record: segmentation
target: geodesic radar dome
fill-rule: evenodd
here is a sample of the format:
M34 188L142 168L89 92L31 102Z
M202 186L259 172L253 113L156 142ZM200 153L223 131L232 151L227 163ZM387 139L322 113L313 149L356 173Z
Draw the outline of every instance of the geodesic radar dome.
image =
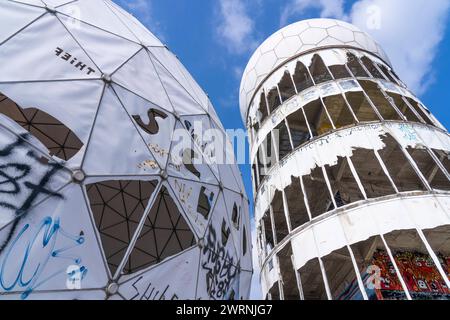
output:
M221 124L208 98L173 54L150 32L134 18L111 1L95 0L0 0L0 299L239 299L248 297L252 270L248 202L237 165L233 162L232 149Z
M344 48L354 48L371 53L377 56L390 66L390 61L383 49L370 35L353 25L346 22L334 19L317 18L299 21L291 24L275 32L258 47L250 59L244 71L240 87L240 105L241 115L245 124L247 117L247 109L256 91L264 80L274 71L289 60L320 48L331 48L335 47Z

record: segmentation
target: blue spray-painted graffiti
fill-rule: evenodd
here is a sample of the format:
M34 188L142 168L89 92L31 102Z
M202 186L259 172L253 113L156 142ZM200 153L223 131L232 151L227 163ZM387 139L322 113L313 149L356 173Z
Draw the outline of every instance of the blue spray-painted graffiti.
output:
M412 126L408 124L400 124L399 128L402 133L404 134L403 138L410 141L414 141L414 142L418 141L418 137L416 132Z
M41 276L52 258L67 259L80 266L79 270L84 278L87 271L81 264L80 258L67 255L67 251L84 243L84 236L83 231L74 236L64 231L61 227L59 218L46 217L37 225L26 224L19 228L22 222L28 215L37 198L41 195L61 200L65 198L59 193L51 190L49 185L53 177L64 168L58 163L49 161L38 155L27 143L30 138L30 134L22 134L13 142L0 149L0 216L7 217L10 222L1 226L0 253L0 290L8 292L23 292L21 296L24 300L35 289L61 273L66 273L67 264L62 270L54 270L42 280ZM65 243L63 247L55 248L58 239L62 239L57 243ZM69 280L76 276L73 274L66 274Z
M25 224L11 241L4 253L3 259L0 263L0 288L6 291L24 291L21 295L22 299L26 299L33 291L36 288L60 274L66 272L67 265L58 270L54 270L42 280L41 276L52 258L67 259L80 266L81 277L84 278L87 272L87 268L81 265L81 259L78 257L70 256L67 252L75 247L82 245L85 241L83 232L76 236L69 234L61 227L59 217L54 220L50 217L45 217L35 229L29 224ZM67 239L69 244L62 247L56 248L56 243L59 238ZM70 278L76 274L66 274Z

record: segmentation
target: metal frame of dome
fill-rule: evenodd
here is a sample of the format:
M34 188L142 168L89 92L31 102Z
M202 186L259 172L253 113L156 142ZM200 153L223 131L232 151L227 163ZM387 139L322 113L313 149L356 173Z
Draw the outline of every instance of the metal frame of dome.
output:
M348 23L340 20L320 18L304 20L291 24L277 31L264 41L255 51L248 63L244 71L240 87L240 106L241 114L244 124L247 120L247 111L256 91L266 78L288 61L307 53L321 48L344 47L355 48L372 53L390 65L390 61L386 54L379 44L375 42L371 36Z
M237 164L227 145L227 136L207 96L172 52L134 17L110 0L0 0L0 207L0 299L246 299L249 295L252 270L248 201ZM198 140L209 129L220 135L224 144L216 146L217 159L206 154L205 143ZM173 139L175 130L188 140L189 149Z

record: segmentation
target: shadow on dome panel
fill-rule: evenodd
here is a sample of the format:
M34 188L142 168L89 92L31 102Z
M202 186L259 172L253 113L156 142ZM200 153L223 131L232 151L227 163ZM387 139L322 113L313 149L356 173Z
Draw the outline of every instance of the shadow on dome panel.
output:
M48 149L50 156L54 156L67 161L77 154L79 150L83 147L83 144L74 132L70 130L67 126L49 114L36 108L23 108L0 92L0 113L10 118L35 137Z
M106 181L88 185L87 192L94 219L100 235L105 256L113 277L120 267L122 274L131 274L161 262L168 257L185 250L195 244L195 237L184 218L181 214L173 198L165 186L159 188L157 180L149 181L127 180Z
M196 243L196 239L187 222L182 215L176 203L168 189L163 185L160 191L154 202L150 211L146 217L141 232L137 238L135 245L122 272L126 274L133 273L161 262L167 258L185 250L191 247Z

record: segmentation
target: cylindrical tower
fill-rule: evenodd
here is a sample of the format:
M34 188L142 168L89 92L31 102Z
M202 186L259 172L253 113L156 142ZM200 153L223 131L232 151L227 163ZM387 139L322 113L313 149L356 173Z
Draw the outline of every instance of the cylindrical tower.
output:
M313 19L292 24L276 32L257 49L246 67L240 89L240 104L242 116L249 131L259 258L263 295L269 299L450 299L449 283L450 263L450 138L448 132L398 77L382 48L368 35L348 23L327 19Z

